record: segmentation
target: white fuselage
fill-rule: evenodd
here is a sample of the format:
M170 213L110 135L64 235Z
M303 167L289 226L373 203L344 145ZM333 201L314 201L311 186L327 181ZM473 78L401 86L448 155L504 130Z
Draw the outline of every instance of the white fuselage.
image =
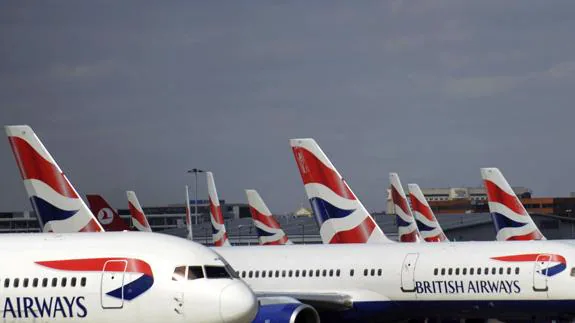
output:
M519 241L515 242L460 242L435 244L411 243L281 246L213 248L236 269L256 293L285 293L300 294L335 293L350 296L357 311L349 317L361 317L361 311L382 317L387 314L409 318L415 315L437 314L443 309L449 313L463 313L470 316L481 316L488 313L513 316L527 308L527 313L552 313L560 310L564 314L575 314L575 274L572 270L575 253L575 246L572 241Z
M255 315L257 303L253 294L245 284L238 279L227 278L221 279L172 279L176 267L191 266L202 268L209 266L223 267L224 263L214 252L200 245L183 239L161 234L137 232L104 233L44 234L12 234L0 235L0 302L1 314L4 321L64 322L77 320L88 322L249 322Z

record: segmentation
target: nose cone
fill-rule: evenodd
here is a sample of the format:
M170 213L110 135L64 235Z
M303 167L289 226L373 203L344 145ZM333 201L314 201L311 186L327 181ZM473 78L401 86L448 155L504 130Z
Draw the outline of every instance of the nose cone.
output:
M224 288L221 293L220 298L220 314L224 323L250 323L255 317L258 310L258 303L256 297L250 288L246 284L239 280L234 280L234 282Z

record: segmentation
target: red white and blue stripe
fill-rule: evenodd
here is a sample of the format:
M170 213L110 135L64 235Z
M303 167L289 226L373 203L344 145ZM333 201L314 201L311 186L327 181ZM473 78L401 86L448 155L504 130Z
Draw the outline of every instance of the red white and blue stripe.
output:
M406 196L397 173L390 173L390 181L391 185L390 190L391 197L397 217L398 235L398 240L401 242L421 242L421 237L408 203Z
M50 154L30 127L25 125L18 126L6 126L5 129L31 203L40 221L43 231L48 232L64 233L104 231L92 213L78 194Z
M314 211L315 217L320 227L320 233L323 243L329 244L338 243L373 243L390 242L360 201L356 197L347 184L313 138L291 139L290 144L303 181L308 198Z
M408 184L408 188L412 211L421 236L426 242L443 242L448 240L420 188L418 184Z
M229 246L231 245L229 241L224 222L224 220L217 192L214 179L212 172L206 172L208 190L209 196L209 200L210 216L212 227L212 233L213 241L215 246Z
M151 288L154 282L154 278L152 270L148 263L140 259L115 257L117 258L94 258L74 259L58 260L38 261L36 264L52 269L62 271L89 272L102 273L103 271L113 273L124 274L124 279L118 279L118 286L108 291L103 291L109 296L130 301L138 297Z
M251 190L247 189L246 193L251 214L257 232L260 245L279 245L292 244L278 222L273 216L261 197L256 190Z
M153 232L150 225L144 212L134 191L126 191L132 223L135 229L146 232Z
M532 253L534 254L523 254L511 255L492 257L491 259L499 261L510 262L538 262L541 264L536 272L541 275L551 277L556 275L560 273L566 269L566 260L563 256L556 254Z
M500 171L496 168L482 168L481 173L487 193L490 212L497 232L497 240L503 241L508 240L544 240L545 238L540 231L513 190Z

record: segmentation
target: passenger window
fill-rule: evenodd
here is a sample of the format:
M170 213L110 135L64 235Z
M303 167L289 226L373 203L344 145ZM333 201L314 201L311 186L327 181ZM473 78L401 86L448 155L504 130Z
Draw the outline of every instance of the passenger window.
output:
M320 271L321 270L317 269L315 275L316 273L316 277L319 277L320 275Z
M309 277L313 277L313 270L310 269L309 272L309 276L308 274Z
M295 273L295 277L299 277L299 270L296 270Z
M276 270L275 273L275 277L278 278L279 276L279 270Z
M484 274L487 275L489 274L489 268L485 267L487 268L484 268Z
M62 278L61 283L61 287L66 287L67 283L67 278L63 277L65 278Z
M284 270L282 270L282 277L286 277L286 271Z
M517 267L515 269L515 274L518 275L519 275L520 269L521 268Z
M437 276L438 274L438 268L434 268L434 276Z
M289 270L288 273L288 277L292 277L292 270Z
M185 280L186 278L186 266L179 266L177 267L176 267L172 276L172 280L174 281L178 281Z
M368 276L368 269L364 269L364 276Z
M492 270L492 275L496 275L497 271L495 267L493 267Z
M254 274L255 272L255 278L259 278L259 271L255 271Z
M509 268L508 266L507 271L507 275L511 275L511 271L512 271L510 266Z
M45 287L43 288L47 287L48 283L48 279L47 278L43 278L42 283L42 287Z
M58 280L57 278L53 278L52 281L51 286L53 287L57 287Z
M306 270L302 270L302 277L306 277L306 273L307 271Z
M481 275L482 271L481 272L481 268L477 268L477 275Z
M451 276L453 272L453 270L454 269L450 268L448 270L448 275Z
M377 275L380 276L382 275L382 269L378 269Z
M442 268L441 270L441 274L443 277L446 273L446 272L445 268Z
M13 287L15 288L19 287L19 279L17 278L15 278L13 282Z
M224 278L231 279L231 277L229 273L224 266L204 266L205 270L206 278L211 279L220 279Z
M7 288L9 287L10 283L10 279L6 278L4 282L4 287Z
M333 275L333 269L330 269L329 272L329 276L332 277Z
M201 266L188 266L188 273L187 278L188 280L192 280L204 278L204 275L203 270Z
M262 271L262 278L266 278L266 271L264 271L266 270Z
M375 276L375 269L371 269L371 276Z
M337 269L336 272L336 276L339 277L340 275L340 269Z
M462 275L467 275L467 268L463 268L462 271Z
M38 278L34 278L33 280L32 287L34 287L34 288L38 287L39 278L38 280Z
M325 268L322 272L322 276L325 277L327 275L327 271Z
M248 277L251 278L253 277L253 271L250 270L248 273Z
M353 277L354 275L354 269L350 269L350 277Z
M28 278L24 278L26 279L23 279L23 287L26 288L27 288L29 283L29 279Z
M85 287L86 285L86 278L84 277L82 277L80 281L80 283L81 287Z
M470 275L474 275L474 268L470 268L469 271L469 273Z
M499 275L503 275L504 270L501 266L499 269Z
M76 286L77 278L75 277L74 276L71 280L71 287L75 287Z
M460 268L456 268L455 271L455 275L459 275L460 273Z
M273 270L269 270L268 273L268 277L272 278L273 276Z

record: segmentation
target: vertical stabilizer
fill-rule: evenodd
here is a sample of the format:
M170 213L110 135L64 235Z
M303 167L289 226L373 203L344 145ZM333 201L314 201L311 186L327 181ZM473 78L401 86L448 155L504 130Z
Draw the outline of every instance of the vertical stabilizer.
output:
M104 230L69 181L55 161L31 128L25 124L16 126L6 126L5 130L23 179L24 185L33 207L40 221L43 231L61 233L84 232L96 232Z
M152 232L152 230L145 214L134 191L126 191L127 195L129 207L130 212L133 226L139 231Z
M214 179L212 172L206 172L209 197L209 201L210 217L212 225L212 231L213 241L215 246L230 246L230 244L226 230L223 216L218 195L217 192Z
M421 236L427 242L443 242L448 240L432 210L424 196L420 188L417 184L408 184L409 195L411 203L411 207Z
M421 242L421 237L411 211L404 191L397 173L390 173L391 195L397 217L398 235L398 240L401 242Z
M130 229L126 222L121 218L116 210L110 206L108 202L100 195L88 194L86 198L91 211L96 217L99 223L101 224L105 231L129 231Z
M303 138L299 139L291 139L290 144L305 187L306 193L311 204L316 219L320 227L320 233L323 243L381 243L392 242L385 235L342 177L316 142L310 138Z
M481 173L488 196L488 202L491 216L497 232L497 240L503 241L506 240L544 240L545 238L540 231L507 181L498 168L481 168Z
M246 193L250 210L254 224L256 228L260 244L261 245L277 245L292 244L283 230L266 205L261 197L256 190L251 190L247 189Z

